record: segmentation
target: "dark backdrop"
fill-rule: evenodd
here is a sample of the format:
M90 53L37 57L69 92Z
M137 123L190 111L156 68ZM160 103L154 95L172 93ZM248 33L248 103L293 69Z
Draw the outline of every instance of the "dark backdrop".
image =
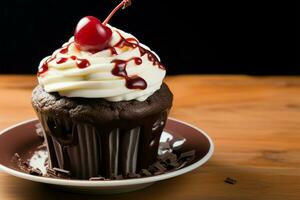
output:
M238 73L255 74L300 74L299 51L299 6L298 1L211 1L184 0L180 1L170 0L135 0L127 10L119 12L114 16L110 23L133 34L142 42L149 46L159 54L163 63L167 66L169 74L190 73L227 73L234 74ZM87 15L94 15L103 20L109 12L119 1L115 0L66 1L52 0L35 1L31 0L11 0L9 1L1 1L0 12L1 22L0 44L1 54L0 73L35 73L39 62L42 58L50 54L71 36L79 19Z

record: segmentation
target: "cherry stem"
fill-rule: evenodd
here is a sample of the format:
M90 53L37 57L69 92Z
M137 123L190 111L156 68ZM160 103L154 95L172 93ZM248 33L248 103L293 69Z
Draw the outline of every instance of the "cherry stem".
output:
M112 17L119 9L123 7L124 10L127 6L131 5L131 1L129 0L122 0L122 2L116 7L112 10L108 17L104 20L103 25L106 25Z

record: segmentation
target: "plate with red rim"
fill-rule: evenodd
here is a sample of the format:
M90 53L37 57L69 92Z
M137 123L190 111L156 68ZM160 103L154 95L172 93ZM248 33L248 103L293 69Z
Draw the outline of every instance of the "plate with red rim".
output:
M214 150L214 145L210 137L202 130L188 123L169 117L160 141L171 139L169 138L180 138L175 147L175 143L173 143L176 152L181 153L193 150L195 150L195 156L193 160L183 167L163 174L146 177L128 179L116 180L94 181L85 180L63 179L52 178L32 175L23 171L18 167L17 163L12 161L12 159L17 152L23 159L29 159L32 154L43 142L40 136L36 135L36 125L39 121L36 119L32 119L19 123L0 132L0 170L17 177L28 180L52 185L60 188L74 192L109 194L120 193L132 191L144 188L156 182L185 174L199 167L208 161L212 155Z

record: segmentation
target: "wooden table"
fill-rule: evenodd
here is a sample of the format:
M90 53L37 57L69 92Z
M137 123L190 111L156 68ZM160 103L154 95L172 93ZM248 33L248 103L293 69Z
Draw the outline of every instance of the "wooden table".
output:
M293 199L300 200L300 77L261 77L239 76L206 76L178 76L168 77L166 81L171 88L175 96L174 104L171 116L188 122L204 129L213 139L215 143L215 153L211 160L204 166L190 173L173 179L160 182L150 187L140 191L124 194L109 196L96 196L65 193L48 187L44 185L20 179L0 172L0 199L6 200L65 199L124 199L163 200L184 199L188 200L211 199L236 199L240 200L255 199L269 200L282 199L288 200ZM30 104L31 90L37 82L34 76L0 76L0 129L35 116ZM228 177L236 179L237 183L233 185L223 182Z

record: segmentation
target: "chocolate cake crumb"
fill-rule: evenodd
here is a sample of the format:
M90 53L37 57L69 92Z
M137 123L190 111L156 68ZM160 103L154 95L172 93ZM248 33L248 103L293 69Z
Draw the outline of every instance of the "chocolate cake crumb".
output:
M233 185L237 183L237 180L233 178L227 177L224 181L225 183L232 184Z

